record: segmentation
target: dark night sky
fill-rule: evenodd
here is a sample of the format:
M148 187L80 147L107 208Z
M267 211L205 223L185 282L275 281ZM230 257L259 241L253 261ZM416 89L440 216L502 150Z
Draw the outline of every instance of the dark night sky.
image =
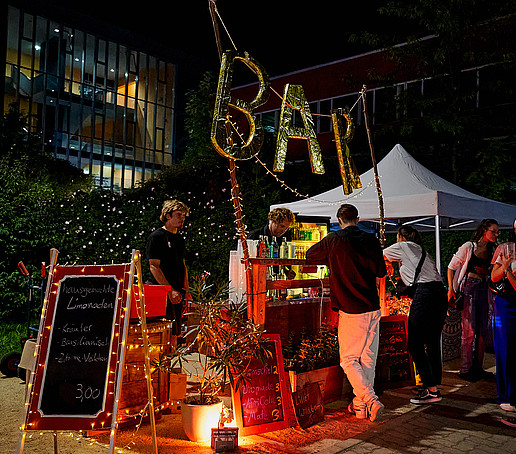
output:
M350 2L331 0L319 0L309 3L287 0L216 0L217 8L230 35L239 51L247 51L266 68L267 72L272 76L350 56L361 52L365 49L348 43L348 37L350 33L366 29L370 31L392 30L384 19L380 20L375 11L382 0L369 0L358 5ZM217 70L219 61L214 31L210 16L208 0L190 0L162 2L150 1L138 3L134 9L127 3L94 0L74 6L75 9L156 39L179 50L194 54L206 60L207 67ZM222 40L222 50L231 48L231 43L219 19L218 24ZM70 6L70 1L50 0L56 4Z

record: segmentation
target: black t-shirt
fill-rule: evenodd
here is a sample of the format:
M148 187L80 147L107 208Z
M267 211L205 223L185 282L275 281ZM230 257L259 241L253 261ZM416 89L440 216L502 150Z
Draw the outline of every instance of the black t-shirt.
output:
M183 284L184 286L185 270L184 260L185 254L185 243L183 237L177 233L173 233L169 232L163 228L159 228L152 232L148 239L146 253L148 259L156 259L160 260L160 267L165 277L175 291L179 291L184 294ZM154 284L158 284L153 275L151 273L151 279Z
M269 228L268 224L264 226L264 227L250 231L247 236L247 239L258 240L262 236L266 237L268 242L272 241L272 234ZM276 240L283 241L291 241L292 233L290 229L289 229L280 237Z

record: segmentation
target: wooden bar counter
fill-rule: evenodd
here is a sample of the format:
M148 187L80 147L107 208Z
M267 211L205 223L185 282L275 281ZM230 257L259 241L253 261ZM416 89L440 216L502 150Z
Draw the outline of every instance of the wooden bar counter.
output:
M277 299L267 300L267 292L271 290L281 290L299 288L329 288L329 278L278 280L267 280L267 266L291 266L295 265L302 266L306 264L306 259L279 259L249 258L249 265L251 270L247 287L248 315L257 323L265 326L267 332L280 334L283 343L290 332L305 329L309 331L316 331L322 322L336 324L337 320L336 315L331 309L328 297L313 297ZM315 263L308 266L317 266Z

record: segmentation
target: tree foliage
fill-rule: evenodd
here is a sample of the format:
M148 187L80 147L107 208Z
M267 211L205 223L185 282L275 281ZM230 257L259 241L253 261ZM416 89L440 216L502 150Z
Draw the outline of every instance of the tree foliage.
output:
M373 78L382 86L394 88L396 81L406 81L408 73L412 81L392 95L394 102L389 113L383 112L384 118L376 118L374 134L377 149L389 150L393 143L403 143L420 162L446 179L482 195L506 202L515 202L514 179L514 140L516 117L516 59L515 48L516 2L509 0L494 2L487 0L387 0L379 11L389 20L393 18L403 21L405 34L402 39L396 31L396 41L388 48L390 60L396 63L391 73L376 73ZM371 34L363 34L362 39L376 42Z

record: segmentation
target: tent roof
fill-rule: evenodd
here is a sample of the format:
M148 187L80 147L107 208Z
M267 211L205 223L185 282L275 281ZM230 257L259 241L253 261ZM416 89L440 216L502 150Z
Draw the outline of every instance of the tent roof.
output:
M516 206L495 201L472 193L440 177L423 166L410 155L401 145L397 144L377 165L384 205L384 219L419 218L439 216L446 219L444 227L451 228L456 224L464 228L470 228L484 218L495 218L501 226L510 226L516 218ZM359 176L363 187L355 190L349 195L345 196L341 186L309 198L290 203L273 205L270 209L282 206L290 209L298 215L331 217L331 222L337 222L336 213L341 204L348 203L355 205L358 209L361 221L379 221L379 204L373 168Z

